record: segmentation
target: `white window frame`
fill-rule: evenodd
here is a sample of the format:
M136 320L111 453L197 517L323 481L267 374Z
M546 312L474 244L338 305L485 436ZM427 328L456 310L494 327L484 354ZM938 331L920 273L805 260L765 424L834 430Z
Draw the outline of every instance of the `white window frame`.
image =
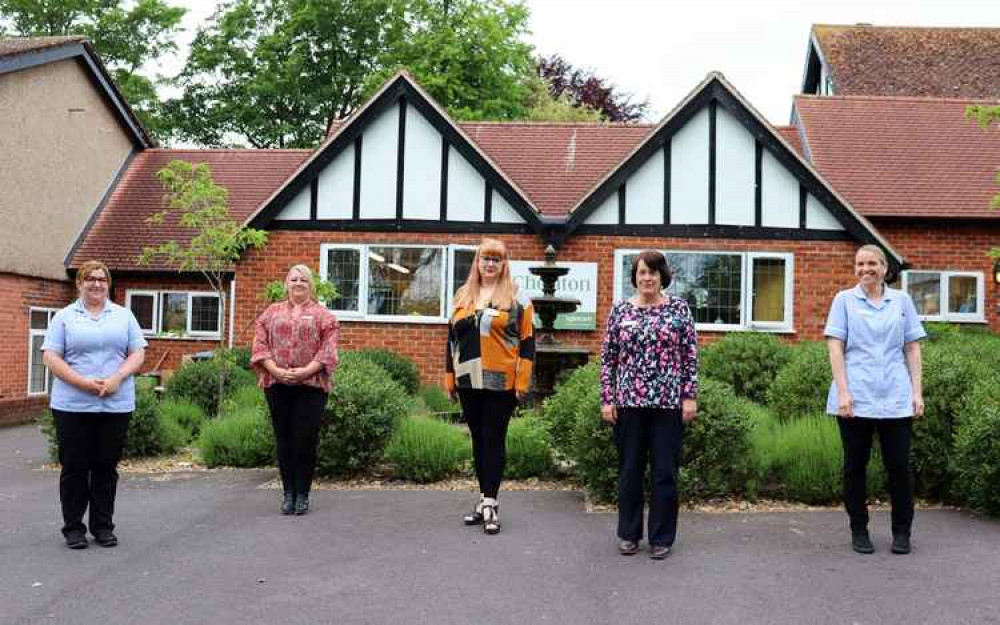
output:
M52 375L50 370L46 366L46 373L44 377L44 389L40 391L32 389L32 371L34 366L33 339L37 336L43 336L43 341L53 317L58 311L58 309L45 307L28 307L28 356L27 379L27 396L44 396L49 394L51 387ZM43 312L47 313L46 328L39 330L31 327L31 316L33 312Z
M729 250L707 250L663 249L658 251L669 254L727 255L740 257L741 276L740 315L741 323L735 324L695 323L696 330L703 331L722 332L757 331L773 333L794 333L794 254L779 252L736 252ZM780 323L776 322L753 322L751 300L753 293L752 260L758 258L772 258L785 260L786 266L785 295L785 321ZM622 260L626 256L640 253L643 249L633 248L615 248L614 253L613 286L613 299L617 302L623 298L622 282L627 276L623 274Z
M221 300L216 292L208 291L158 290L137 290L126 291L126 307L131 310L132 295L147 296L153 296L153 320L154 324L152 329L141 328L144 335L155 339L178 340L218 340L222 338L223 328L223 321ZM181 294L186 295L185 330L182 335L170 334L165 334L162 329L162 321L160 311L162 296L169 294ZM218 330L213 332L207 331L195 331L191 329L192 323L193 297L202 297L213 298L220 301L218 312Z
M454 304L454 293L458 285L454 284L454 273L453 269L455 265L455 253L459 251L477 251L477 245L458 244L452 244L448 246L448 269L447 273L448 283L446 286L447 304L447 310L452 311Z
M985 277L983 272L967 271L950 271L931 269L912 269L901 272L901 290L908 294L909 274L914 273L939 274L939 315L918 315L921 320L954 323L986 323L985 310ZM977 297L977 313L969 313L951 312L947 311L949 299L949 282L951 277L971 277L976 279Z
M447 291L450 282L449 271L453 257L449 250L450 246L441 244L403 244L388 242L375 242L373 243L351 244L332 243L320 245L320 277L324 280L328 279L328 251L334 249L349 249L359 251L359 280L358 309L354 310L330 309L343 321L356 321L394 323L447 324L451 296ZM371 314L367 313L369 290L369 276L368 263L370 250L377 247L431 249L439 249L442 253L442 257L440 282L445 291L442 295L439 316L383 315Z

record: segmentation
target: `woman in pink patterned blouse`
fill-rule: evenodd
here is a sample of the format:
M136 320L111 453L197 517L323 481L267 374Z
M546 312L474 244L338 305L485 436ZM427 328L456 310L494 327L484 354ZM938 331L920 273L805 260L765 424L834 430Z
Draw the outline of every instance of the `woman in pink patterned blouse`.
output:
M256 320L251 363L258 375L259 384L265 391L277 444L278 463L284 491L281 513L302 515L308 512L310 488L315 468L319 428L332 384L331 378L338 361L339 323L331 312L316 301L312 271L306 265L294 265L285 277L287 300L270 305Z

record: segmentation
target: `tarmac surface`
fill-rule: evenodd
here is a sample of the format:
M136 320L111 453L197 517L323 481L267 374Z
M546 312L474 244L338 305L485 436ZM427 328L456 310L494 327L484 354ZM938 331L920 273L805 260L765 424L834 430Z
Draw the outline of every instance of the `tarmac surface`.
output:
M39 468L45 460L45 440L34 426L0 430L0 623L155 624L373 623L440 624L508 623L605 624L619 623L692 624L1000 624L1000 523L953 510L918 510L914 532L914 552L907 556L890 555L887 512L874 513L871 526L877 552L866 557L851 552L845 514L840 510L762 513L682 513L675 553L665 561L650 561L645 543L639 555L624 558L616 553L615 514L586 514L579 492L513 492L501 494L503 532L495 537L462 525L461 517L472 501L471 493L439 491L313 491L313 510L303 518L278 515L279 492L259 487L274 477L275 471L223 471L121 476L116 517L119 547L68 551L61 538L57 472Z

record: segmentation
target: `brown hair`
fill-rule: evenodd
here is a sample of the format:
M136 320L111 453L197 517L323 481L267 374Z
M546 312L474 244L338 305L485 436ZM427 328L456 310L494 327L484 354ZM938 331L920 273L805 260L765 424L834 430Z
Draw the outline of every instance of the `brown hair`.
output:
M462 287L456 292L453 302L454 308L470 308L475 306L479 297L481 282L481 275L479 269L479 263L481 255L488 254L500 256L502 260L496 286L491 299L491 304L498 309L509 310L513 305L514 299L517 292L517 287L512 280L506 246L499 240L486 238L482 240L478 247L466 281Z
M108 282L109 293L111 288L111 274L106 264L102 262L93 260L84 263L79 269L76 275L76 280L75 280L77 288L82 288L86 277L87 277L94 271L99 270L103 271Z
M866 244L859 248L856 253L865 252L871 253L878 258L883 266L888 269L888 263L887 258L883 249L876 245L872 244Z
M633 287L637 288L637 280L636 280L639 262L641 261L652 271L656 271L660 274L661 280L661 288L665 289L671 284L672 278L672 273L663 254L656 250L644 250L637 255L632 264L631 273L631 283Z

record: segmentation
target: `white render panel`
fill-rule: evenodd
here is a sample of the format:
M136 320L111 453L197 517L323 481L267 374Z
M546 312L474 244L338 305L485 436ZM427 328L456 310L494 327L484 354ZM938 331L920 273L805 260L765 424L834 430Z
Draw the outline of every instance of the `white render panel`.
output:
M762 161L762 227L776 227L799 228L799 181L768 151L764 149Z
M484 221L485 180L479 173L453 146L449 151L448 193L447 216L449 221Z
M754 225L755 217L755 139L740 122L720 105L717 109L716 125L716 223L724 225Z
M589 216L585 222L587 224L618 224L618 194L616 190Z
M626 205L625 220L627 224L663 224L663 196L664 180L663 153L662 149L654 152L650 158L634 173L628 179L626 185Z
M816 230L835 230L839 231L844 229L840 223L812 194L808 194L806 205L806 228Z
M408 105L406 113L406 131L404 151L404 169L403 216L407 219L437 220L440 216L441 161L442 138L440 134L423 116L416 108Z
M360 210L360 219L390 219L396 217L396 184L399 112L396 106L388 108L365 129L362 140Z
M279 220L307 220L310 218L311 198L311 189L310 185L306 185L295 197L292 201L288 203L274 219Z
M671 140L671 224L708 224L709 134L709 114L707 108L699 112L689 120L687 124L675 133Z
M494 189L492 195L491 219L493 223L524 223L524 219L520 216L503 196Z
M317 219L351 219L353 215L354 167L355 152L353 143L346 148L331 162L325 167L318 177L317 214Z

